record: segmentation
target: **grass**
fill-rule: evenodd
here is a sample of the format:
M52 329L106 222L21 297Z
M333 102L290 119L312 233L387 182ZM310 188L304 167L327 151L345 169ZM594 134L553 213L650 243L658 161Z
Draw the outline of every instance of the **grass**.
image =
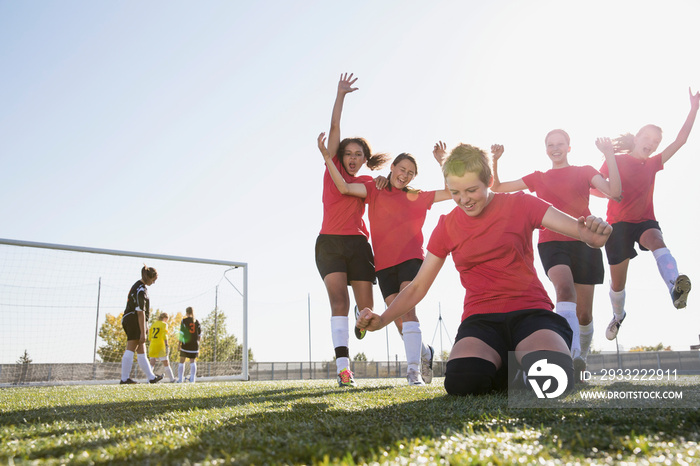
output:
M402 379L360 380L361 388L340 390L330 381L229 382L190 384L75 386L0 389L0 464L320 464L363 464L368 463L409 464L620 463L700 464L700 411L695 409L572 409L509 409L506 394L459 398L446 396L440 378L425 388L407 387ZM700 391L700 378L695 377L689 385L697 396Z

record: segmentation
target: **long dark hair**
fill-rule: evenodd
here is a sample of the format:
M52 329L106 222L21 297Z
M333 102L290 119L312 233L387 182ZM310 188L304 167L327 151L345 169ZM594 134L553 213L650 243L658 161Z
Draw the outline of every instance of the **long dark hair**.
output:
M613 140L613 144L615 153L628 153L632 152L635 146L634 138L646 129L655 129L661 134L663 133L661 128L658 125L648 124L643 127L637 132L636 136L631 133L626 133L622 134Z
M415 173L414 177L418 175L418 170L417 163L414 157L409 153L401 153L394 159L391 165L395 166L399 163L404 160L408 160L414 164L415 168ZM416 191L408 185L401 189L406 192ZM391 179L391 171L389 177L389 183L387 187L388 190L392 190Z
M363 138L356 137L354 138L346 138L341 141L339 145L337 155L342 165L342 159L346 146L351 143L355 143L361 146L364 155L366 159L366 165L371 170L376 170L382 167L389 159L389 154L381 153L373 154L369 143Z

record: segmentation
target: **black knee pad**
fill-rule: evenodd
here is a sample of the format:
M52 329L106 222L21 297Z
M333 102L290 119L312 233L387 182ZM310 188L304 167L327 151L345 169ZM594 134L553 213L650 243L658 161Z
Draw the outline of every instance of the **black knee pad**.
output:
M557 392L559 381L556 376L558 372L556 368L548 367L550 365L555 365L560 367L565 372L567 386L564 394L570 392L574 387L574 376L573 361L570 354L553 351L540 350L531 352L523 356L521 363L523 370L526 375L530 375L533 379L539 375L546 377L551 376L551 379L557 381L557 385L550 385L550 392Z
M484 394L492 391L494 379L496 376L497 370L494 364L484 359L475 357L467 357L465 358L458 358L448 361L446 368L444 385L448 394L459 396Z

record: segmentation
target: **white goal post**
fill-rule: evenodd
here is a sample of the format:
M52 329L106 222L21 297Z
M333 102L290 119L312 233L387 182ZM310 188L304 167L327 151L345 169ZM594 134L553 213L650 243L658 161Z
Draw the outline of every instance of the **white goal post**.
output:
M0 386L23 384L98 383L118 380L126 338L120 324L130 287L139 279L143 264L158 270L158 281L149 287L151 323L162 313L168 313L168 338L171 342L169 359L176 376L178 367L177 339L180 323L187 307L192 307L203 331L197 363L198 380L249 380L248 322L248 267L247 263L4 239L0 239L0 382ZM144 379L137 363L132 372L135 379ZM162 363L157 363L155 373L162 372Z

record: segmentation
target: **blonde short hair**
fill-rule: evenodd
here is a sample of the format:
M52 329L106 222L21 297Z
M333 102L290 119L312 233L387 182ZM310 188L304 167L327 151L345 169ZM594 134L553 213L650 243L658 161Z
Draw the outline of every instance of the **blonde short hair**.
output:
M460 144L452 150L449 156L443 165L443 175L446 177L451 175L460 177L468 172L477 174L479 178L487 187L490 183L492 175L490 160L486 152L479 148L468 144Z

